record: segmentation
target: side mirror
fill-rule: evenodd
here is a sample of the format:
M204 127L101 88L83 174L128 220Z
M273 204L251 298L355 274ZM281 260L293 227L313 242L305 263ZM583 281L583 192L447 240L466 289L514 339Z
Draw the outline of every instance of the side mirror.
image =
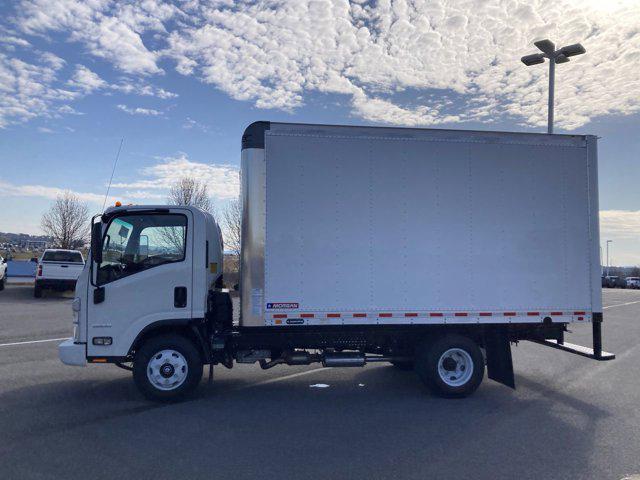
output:
M5 258L3 258L2 263L5 264L7 263L7 259Z
M36 257L32 257L30 260L31 262L38 263L38 258Z
M239 289L239 285L237 282L235 285L234 283L233 289L234 291L238 291Z
M96 223L92 223L91 230L91 255L92 261L98 264L102 263L102 247L101 243L102 231L102 225L101 221Z

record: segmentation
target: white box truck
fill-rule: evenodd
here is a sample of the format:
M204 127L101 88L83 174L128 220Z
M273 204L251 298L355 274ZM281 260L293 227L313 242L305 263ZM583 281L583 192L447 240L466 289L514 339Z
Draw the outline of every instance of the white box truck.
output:
M247 128L242 139L241 173L242 233L239 324L233 324L231 295L222 288L223 247L219 228L211 215L189 206L116 206L95 217L92 223L91 257L78 281L73 307L75 335L59 347L60 357L65 364L110 363L132 370L137 387L150 399L172 400L184 397L200 383L204 365L232 367L234 363L258 363L265 369L281 365L363 366L371 362L389 362L401 368L412 368L434 393L454 398L472 393L482 381L486 365L489 378L515 388L510 343L525 340L603 361L615 356L602 350L596 136L291 124L258 121ZM572 345L563 340L568 325L592 323L593 348Z

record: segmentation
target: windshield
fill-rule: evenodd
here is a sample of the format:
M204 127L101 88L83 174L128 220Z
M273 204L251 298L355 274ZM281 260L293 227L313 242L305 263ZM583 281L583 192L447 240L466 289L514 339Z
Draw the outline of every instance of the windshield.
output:
M104 284L135 273L169 263L183 261L185 256L187 218L180 214L141 214L139 215L126 215L112 220L103 239L102 262L98 269L98 282Z
M81 253L77 251L48 251L44 253L42 261L47 262L53 262L76 263L84 263Z

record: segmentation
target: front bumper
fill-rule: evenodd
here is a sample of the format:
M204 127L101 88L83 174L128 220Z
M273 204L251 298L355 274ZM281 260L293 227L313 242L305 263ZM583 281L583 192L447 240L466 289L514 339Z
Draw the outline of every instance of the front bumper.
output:
M74 343L73 338L69 338L60 344L58 348L59 357L62 362L67 365L80 366L86 366L86 358L85 345Z
M35 286L39 288L46 289L56 290L61 291L74 290L76 286L77 280L69 279L35 279Z

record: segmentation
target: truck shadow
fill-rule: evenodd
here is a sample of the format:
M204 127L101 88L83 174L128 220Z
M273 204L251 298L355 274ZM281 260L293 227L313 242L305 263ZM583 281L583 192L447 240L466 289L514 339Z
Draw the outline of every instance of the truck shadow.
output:
M384 366L343 373L331 368L308 376L258 385L220 373L211 387L204 378L198 395L190 401L170 405L145 402L138 394L126 371L114 378L96 380L80 379L34 385L0 395L2 409L25 417L24 424L7 431L6 439L18 447L30 448L34 435L42 440L65 431L76 446L85 442L73 455L100 450L102 462L118 462L123 437L132 445L154 438L154 452L182 441L194 446L180 453L187 477L190 464L196 472L215 467L220 477L247 478L239 456L248 454L252 465L260 465L263 476L306 471L305 478L321 478L320 471L341 478L427 478L435 472L446 472L449 478L551 478L583 478L595 476L590 458L596 453L597 426L611 413L582 399L551 388L519 373L517 392L487 380L474 396L459 401L434 397L422 387L414 374ZM159 461L139 452L130 462ZM96 443L95 430L109 430ZM326 388L309 388L319 382L330 385ZM47 448L63 448L67 440Z

